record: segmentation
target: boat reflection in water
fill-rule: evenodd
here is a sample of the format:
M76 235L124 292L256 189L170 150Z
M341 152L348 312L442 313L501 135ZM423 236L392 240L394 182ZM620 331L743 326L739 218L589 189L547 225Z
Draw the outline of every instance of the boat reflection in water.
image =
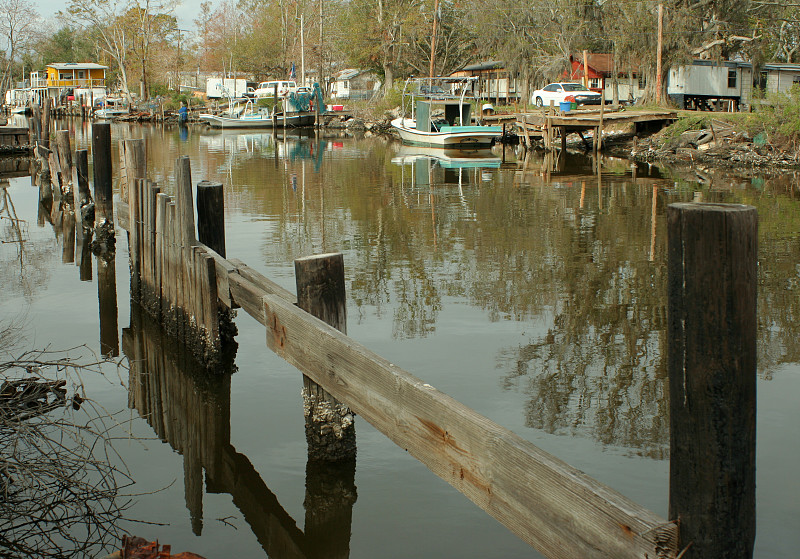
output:
M499 169L502 162L501 158L495 155L489 150L453 150L402 145L399 149L396 157L392 158L392 163L404 167L402 185L406 185L406 167L411 167L411 186L428 186L436 184L456 184L460 187L467 184L475 184L492 178L491 169Z

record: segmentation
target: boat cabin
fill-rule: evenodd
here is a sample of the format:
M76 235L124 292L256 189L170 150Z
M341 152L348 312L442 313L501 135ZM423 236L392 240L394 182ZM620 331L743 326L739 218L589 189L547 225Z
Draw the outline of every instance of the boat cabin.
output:
M434 132L445 131L441 129L446 126L469 126L471 123L471 114L472 106L469 102L462 103L457 100L451 101L441 101L417 100L416 105L416 129L420 131L429 132ZM435 114L440 109L444 109L444 114Z

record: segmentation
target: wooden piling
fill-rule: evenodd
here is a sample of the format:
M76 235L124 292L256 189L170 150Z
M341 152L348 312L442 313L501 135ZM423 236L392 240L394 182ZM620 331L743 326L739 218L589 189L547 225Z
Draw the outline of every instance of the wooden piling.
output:
M39 143L43 145L49 149L50 145L50 136L51 116L52 104L50 98L45 98L42 114L41 127L39 138Z
M159 319L166 329L169 309L169 301L167 292L166 254L166 219L167 205L169 201L169 197L163 193L158 193L156 199L156 212L155 216L156 222L155 254L157 283L156 290L159 308Z
M306 420L306 434L310 460L335 461L351 460L355 458L356 448L353 414L348 407L337 400L317 384L304 375L304 412ZM346 334L346 295L343 254L337 253L312 256L295 260L295 268L297 295L297 306Z
M73 168L73 199L76 213L79 212L83 205L91 201L91 195L89 190L88 167L88 150L84 149L80 150L76 150Z
M121 198L130 202L129 197L129 192L133 183L137 179L142 179L147 178L147 165L145 140L141 139L129 139L124 141L120 144L121 149L124 174L123 188L121 188Z
M112 177L110 123L97 123L92 126L93 173L94 183L94 196L98 223L104 219L109 222L113 222L112 200L113 202Z
M69 130L57 130L55 137L55 150L57 154L60 179L60 184L62 191L69 187L73 189L76 187L72 182L73 170L72 172L73 162L71 152Z
M669 295L668 366L670 381L670 483L669 518L679 520L681 548L689 547L684 558L723 559L752 558L755 533L756 364L757 229L757 210L744 205L681 203L668 206L668 291Z
M197 185L196 197L197 211L197 225L199 241L225 258L224 199L223 187L222 183L206 181L200 181Z
M181 270L180 288L177 294L179 298L176 302L185 316L183 323L185 330L185 342L190 343L196 340L197 325L196 300L197 292L192 288L194 279L192 264L194 260L192 248L195 242L194 205L193 201L190 160L187 155L177 158L175 170L175 183L177 195L177 220L175 224L178 229L177 234L179 259L178 263ZM195 353L198 348L194 347Z
M119 357L118 305L117 303L116 284L115 259L98 256L96 260L97 266L97 280L100 327L100 343L101 355L109 357Z

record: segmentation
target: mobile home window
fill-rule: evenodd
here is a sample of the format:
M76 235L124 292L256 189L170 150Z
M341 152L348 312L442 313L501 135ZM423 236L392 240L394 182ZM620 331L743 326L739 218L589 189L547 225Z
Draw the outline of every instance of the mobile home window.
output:
M737 74L736 70L728 70L728 88L736 88L737 86Z
M645 88L646 86L646 78L644 75L640 75L637 77L638 83L638 88L641 90Z

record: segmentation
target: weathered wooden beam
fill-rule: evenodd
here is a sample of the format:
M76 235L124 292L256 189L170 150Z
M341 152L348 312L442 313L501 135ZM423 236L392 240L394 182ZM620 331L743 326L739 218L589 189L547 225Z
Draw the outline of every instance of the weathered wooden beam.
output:
M267 325L267 341L270 348L341 401L346 402L358 414L542 553L550 558L671 558L677 555L677 527L465 406L365 348L330 326L303 311L279 295L269 294L239 273L230 276L232 293L245 310ZM261 311L255 308L260 299Z

